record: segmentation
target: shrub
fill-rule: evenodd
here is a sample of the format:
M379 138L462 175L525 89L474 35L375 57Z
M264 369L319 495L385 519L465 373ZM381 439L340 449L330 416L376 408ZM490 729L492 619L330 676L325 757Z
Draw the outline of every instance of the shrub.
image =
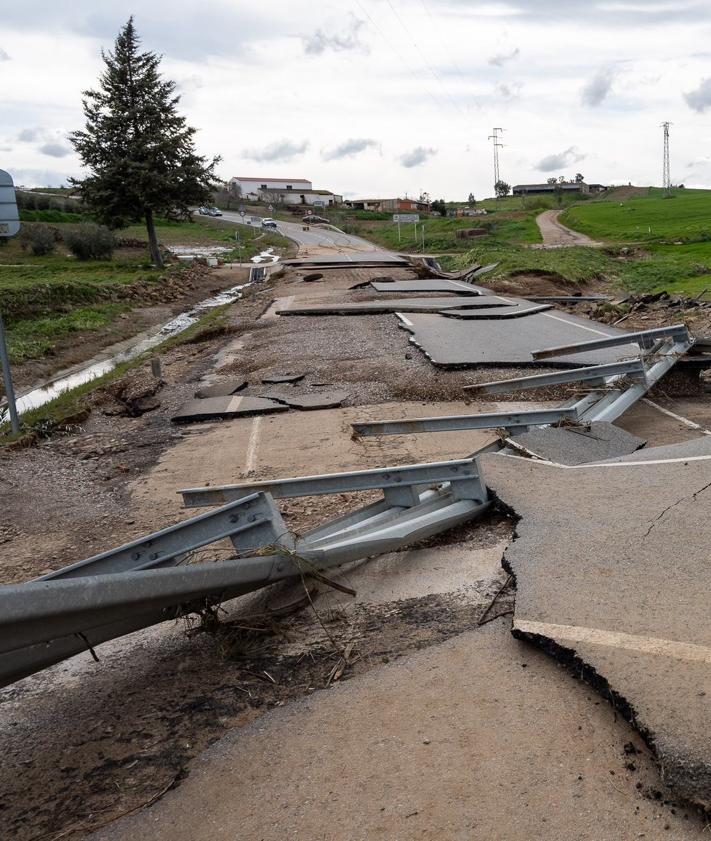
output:
M79 260L102 259L109 259L112 255L115 244L114 236L107 227L93 224L82 224L64 234L64 241L71 253Z
M24 225L20 241L23 249L29 248L34 256L45 256L54 252L56 241L55 232L50 226L42 224Z

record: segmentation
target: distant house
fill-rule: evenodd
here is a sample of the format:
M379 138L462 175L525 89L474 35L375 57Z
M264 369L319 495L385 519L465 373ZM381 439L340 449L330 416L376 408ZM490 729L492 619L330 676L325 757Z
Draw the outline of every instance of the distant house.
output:
M346 201L346 205L356 210L366 210L378 212L429 212L431 203L409 198L393 198L391 199L350 199Z
M239 192L242 197L258 199L258 190L271 191L295 191L312 190L313 186L312 182L305 179L281 179L246 177L232 177L229 182L229 187L232 192Z
M515 185L512 190L513 196L518 196L542 194L553 194L557 192L588 194L603 192L606 188L602 185L598 184L590 185L583 182L558 182L554 183L532 184Z
M325 207L343 204L343 197L330 191L314 189L290 190L259 189L257 193L258 200L265 203L280 204L290 206L301 205L306 206Z
M277 179L246 177L236 177L229 180L229 188L231 192L237 193L246 200L260 201L266 203L323 207L337 205L343 202L343 197L328 190L313 188L312 182L305 179Z

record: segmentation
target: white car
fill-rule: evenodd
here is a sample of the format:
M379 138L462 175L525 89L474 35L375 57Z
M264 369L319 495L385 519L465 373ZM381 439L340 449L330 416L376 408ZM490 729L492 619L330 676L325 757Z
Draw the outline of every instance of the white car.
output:
M277 221L272 218L263 218L261 223L262 227L267 228L277 228Z

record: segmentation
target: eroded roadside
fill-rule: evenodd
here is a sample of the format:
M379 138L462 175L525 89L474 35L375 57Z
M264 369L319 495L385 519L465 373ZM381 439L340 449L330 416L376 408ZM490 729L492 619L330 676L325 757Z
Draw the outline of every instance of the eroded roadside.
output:
M416 351L390 315L361 318L260 318L272 300L339 293L383 270L343 269L319 284L303 284L300 271L251 292L233 307L226 330L171 349L163 357L163 384L144 382L146 370L128 377L137 396L145 387L156 406L135 413L119 392L104 390L92 399L92 412L80 428L26 451L4 452L0 458L4 483L3 581L21 581L184 517L175 491L182 486L320 472L457 457L493 439L490 432L352 440L349 422L396 409L410 416L467 411L459 388L476 377L472 371L437 371ZM513 529L505 513L495 512L484 523L440 537L437 546L424 546L345 572L345 582L359 592L356 600L308 581L317 616L301 586L286 588L232 610L230 633L213 636L180 626L150 630L100 648L98 665L87 654L3 691L4 743L2 824L17 838L79 837L129 811L160 799L189 773L194 758L216 738L295 698L401 659L420 647L438 651L443 641L474 629L506 578L499 563ZM263 393L262 376L282 370L305 370L304 390L339 387L350 393L344 408L315 413L295 412L261 419L258 447L247 458L256 423L252 418L175 428L169 418L199 385L242 374L250 381L249 393ZM585 726L591 729L580 755L593 751L596 728L604 727L616 765L601 772L586 797L600 809L609 798L609 784L623 788L616 807L649 837L663 837L665 821L676 821L679 838L699 828L668 800L645 753L633 761L623 752L632 732L606 709L603 720L593 708ZM345 495L327 503L306 499L287 503L281 509L291 530L301 531L357 502ZM657 428L658 443L692 434L667 419ZM510 611L512 594L505 590L492 613ZM550 664L541 673L541 682L560 680ZM542 778L535 789L540 795L550 783ZM37 529L37 510L42 512L42 529ZM521 718L520 735L531 724ZM477 410L496 408L480 401Z

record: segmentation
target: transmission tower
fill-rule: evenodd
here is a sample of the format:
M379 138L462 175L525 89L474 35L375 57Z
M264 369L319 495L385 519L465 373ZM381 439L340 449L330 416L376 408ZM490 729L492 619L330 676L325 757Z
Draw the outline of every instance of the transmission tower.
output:
M671 190L670 161L669 142L669 130L671 123L668 121L664 121L661 125L663 129L663 136L664 140L663 151L663 186L668 194Z
M496 197L496 186L500 180L499 163L499 148L503 148L504 143L501 143L501 137L500 133L504 131L504 128L497 127L493 129L493 133L487 138L493 142L494 174L494 194Z

